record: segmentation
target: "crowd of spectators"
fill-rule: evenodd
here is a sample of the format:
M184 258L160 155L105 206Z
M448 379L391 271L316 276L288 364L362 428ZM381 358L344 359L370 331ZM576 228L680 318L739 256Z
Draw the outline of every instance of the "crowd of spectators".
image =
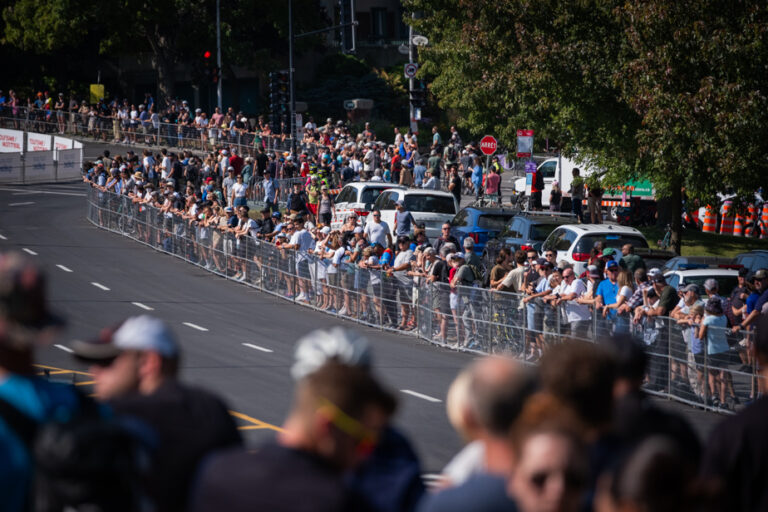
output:
M501 324L489 338L514 337L503 330L512 323L526 332L522 340L506 340L515 346L503 346L529 361L538 360L551 340L569 336L590 340L607 333L641 336L656 357L647 386L658 391L681 394L714 407L734 408L740 403L729 372L737 360L742 373L753 373L755 360L750 357L749 315L765 303L766 272L757 272L748 282L743 271L738 286L728 298L718 296L716 279L706 281L702 290L695 285L676 290L669 286L658 267L649 269L629 244L617 250L595 242L586 271L578 276L567 261L558 261L556 251L501 251L493 268L486 272L470 237L459 243L446 222L439 237L429 241L424 228L412 221L404 205L398 205L399 226L388 226L377 210L372 211L363 225L356 213L349 214L339 228L330 226L334 207L329 189L344 172L336 170L330 152L293 157L259 150L255 158L241 158L236 147L200 158L187 152L178 156L164 149L154 157L147 149L142 159L130 151L124 156L106 155L89 168L84 179L92 185L98 201L98 223L127 231L142 241L178 254L208 269L337 314L400 330L416 330L416 308L434 311L427 336L444 345L490 351L487 324ZM248 200L257 200L263 207L251 212ZM752 385L747 399L753 399L758 389Z
M290 373L295 382L293 399L280 433L267 443L245 448L223 400L206 390L183 383L177 377L182 345L162 320L146 315L130 318L99 333L92 340L71 342L72 356L91 365L93 396L69 384L57 383L38 375L33 365L35 346L53 341L63 320L50 310L42 272L17 253L0 254L0 482L2 510L191 511L226 510L359 511L594 511L651 510L657 511L762 510L768 502L767 398L763 397L737 415L722 420L703 443L685 417L655 404L641 389L648 356L640 340L619 335L602 338L595 344L572 339L548 349L537 368L523 365L519 360L495 356L478 358L461 371L447 391L447 417L466 443L445 468L435 486L425 489L419 459L408 438L394 422L398 400L379 378L370 345L359 333L341 328L311 332L297 342ZM768 317L760 313L754 353L761 363L763 379L768 363Z

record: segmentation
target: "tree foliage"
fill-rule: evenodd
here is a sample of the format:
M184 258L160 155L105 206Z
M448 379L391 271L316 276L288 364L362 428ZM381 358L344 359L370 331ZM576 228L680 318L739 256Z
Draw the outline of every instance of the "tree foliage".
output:
M443 106L459 111L458 124L475 134L494 133L505 143L512 146L517 128L535 128L539 140L548 136L567 154L575 152L606 170L603 180L614 185L635 178L651 178L659 195L672 198L673 239L679 250L680 188L707 203L728 185L747 196L766 174L768 146L765 130L768 113L763 85L768 67L768 4L756 1L698 0L577 1L555 0L406 0L407 8L419 14L413 26L428 37L431 45L420 54L422 76L431 79L431 90Z
M179 66L188 67L198 65L204 51L216 51L216 0L59 0L5 0L2 15L4 34L0 42L26 51L43 54L77 46L89 38L97 45L101 55L112 55L148 53L157 72L160 92L163 97L173 97L174 72ZM243 0L221 1L222 50L224 63L230 68L235 65L266 68L276 66L276 61L287 54L288 2L255 2ZM294 25L297 33L328 25L327 15L316 0L294 0ZM300 40L298 49L317 44L319 39Z

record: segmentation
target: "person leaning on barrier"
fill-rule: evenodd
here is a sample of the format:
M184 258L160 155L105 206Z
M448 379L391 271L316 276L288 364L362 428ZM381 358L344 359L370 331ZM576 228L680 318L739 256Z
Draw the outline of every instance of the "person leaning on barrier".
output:
M727 418L716 427L705 443L703 462L701 466L701 475L707 478L709 484L720 491L719 499L714 504L713 509L725 511L736 510L765 510L768 506L768 488L765 484L768 478L768 395L764 395L735 415ZM759 379L768 379L768 315L760 315L756 321L755 353L758 363Z
M516 265L514 269L510 270L504 277L501 282L496 285L496 290L503 291L507 291L515 293L524 293L524 287L525 275L527 271L525 264L526 262L526 254L520 250L516 250L514 256L514 260Z
M572 268L567 268L562 271L563 283L558 294L555 295L554 306L565 304L565 312L571 336L578 338L586 338L587 333L591 322L591 314L588 306L578 302L578 300L586 291L586 285L582 280L577 278Z
M499 250L494 267L491 269L489 279L489 284L492 289L496 289L502 282L507 273L513 269L512 256L512 251L505 247ZM510 291L506 287L502 287L499 291Z

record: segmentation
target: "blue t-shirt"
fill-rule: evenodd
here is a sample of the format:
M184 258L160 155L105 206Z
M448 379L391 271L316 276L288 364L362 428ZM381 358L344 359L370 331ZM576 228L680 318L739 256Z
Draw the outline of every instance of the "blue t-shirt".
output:
M483 173L482 167L479 165L477 165L473 167L473 168L471 180L473 184L478 185L482 183Z
M595 296L601 296L604 305L610 305L616 303L619 289L618 283L612 283L609 279L605 279L598 285ZM616 316L616 309L612 309L608 311L607 318L613 318Z
M768 302L768 289L765 289L759 297L756 302L755 307L756 310L761 311L766 302Z
M753 291L748 297L746 301L746 313L749 314L754 310L760 296L759 292Z
M13 374L0 383L0 396L27 416L41 423L51 421L69 421L79 409L79 399L73 387L62 383L55 383L36 377L22 376ZM26 490L30 484L32 460L27 448L6 423L0 418L0 497L0 512L14 512L23 510L23 504L26 499Z
M727 336L726 332L727 324L727 319L725 315L716 316L707 314L703 319L702 324L708 327L706 332L707 342L707 351L709 355L719 354L729 351L729 346L727 342Z
M396 235L408 235L411 231L411 227L413 220L412 214L408 211L401 212L397 211L395 214Z

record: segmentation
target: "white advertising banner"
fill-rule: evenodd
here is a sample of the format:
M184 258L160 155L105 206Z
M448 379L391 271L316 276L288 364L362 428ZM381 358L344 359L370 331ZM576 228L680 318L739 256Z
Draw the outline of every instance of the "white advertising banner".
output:
M53 159L53 151L36 151L25 154L25 166L24 183L51 182L55 180L55 165Z
M58 150L58 170L57 177L58 181L80 179L82 175L81 168L82 170L83 150L81 149L70 149L66 150Z
M23 132L21 131L4 129L0 129L0 152L23 152Z
M58 152L62 150L68 150L73 147L73 143L72 139L65 138L57 136L53 136L53 140L54 160L58 160Z
M73 149L79 149L83 148L83 144L80 142L76 140L74 140L73 143Z
M52 136L50 135L38 134L29 132L27 135L27 152L50 151L52 148Z
M22 173L21 152L16 152L14 153L0 153L0 184L20 183L22 180Z

